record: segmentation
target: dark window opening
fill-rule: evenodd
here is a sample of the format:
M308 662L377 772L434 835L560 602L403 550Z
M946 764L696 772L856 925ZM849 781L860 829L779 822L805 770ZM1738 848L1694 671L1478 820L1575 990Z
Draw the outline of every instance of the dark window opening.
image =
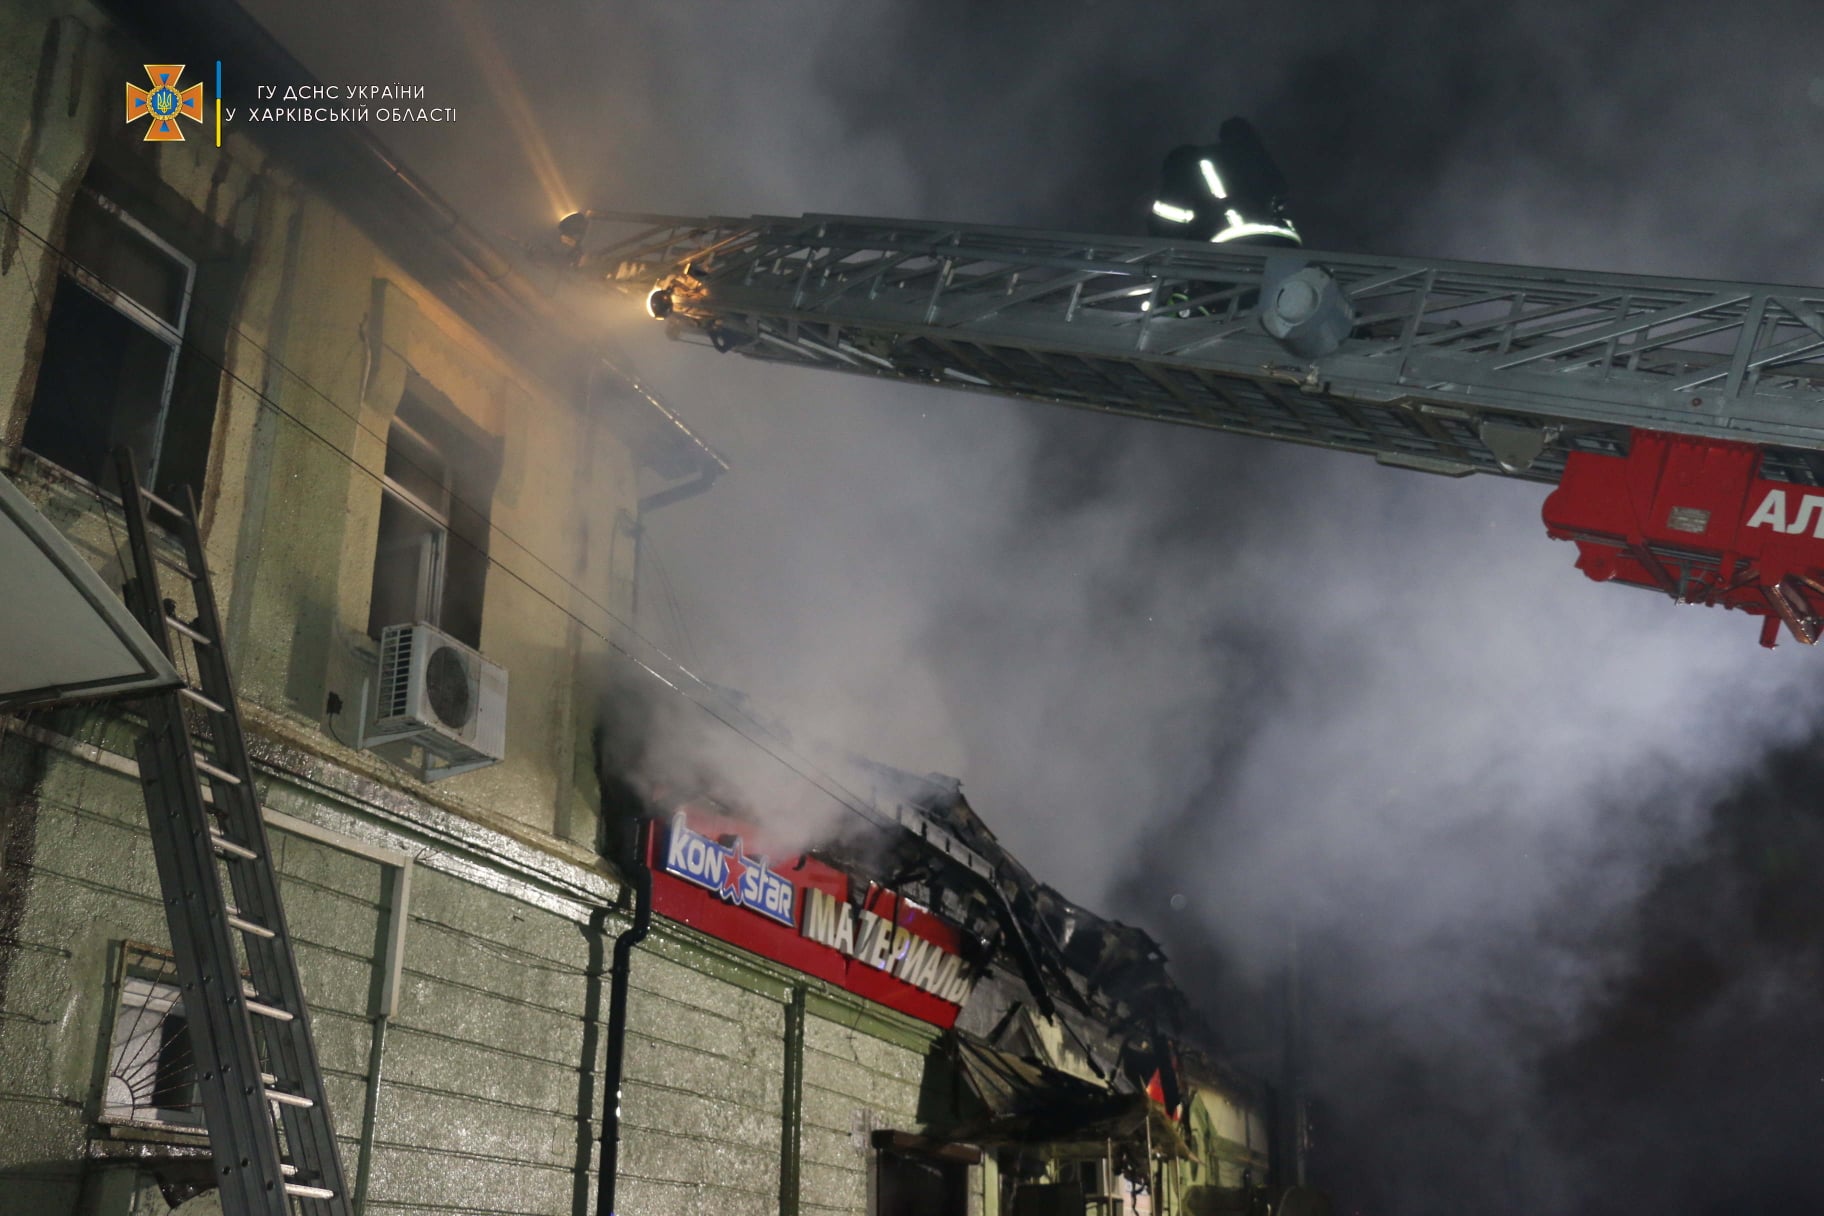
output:
M66 231L64 273L59 277L23 441L25 447L90 481L105 482L113 448L124 445L134 452L144 476L156 483L195 270L194 263L131 217L86 189L73 205Z
M468 433L449 409L438 409L441 394L413 375L389 431L367 632L376 639L387 625L421 622L435 626L468 646L479 648L488 560L488 507L498 475L497 444Z
M153 1105L162 1109L193 1108L196 1104L195 1072L190 1057L190 1036L187 1017L175 1012L162 1019L159 1028L159 1045L150 1096ZM175 1008L182 1009L180 996Z
M877 1163L877 1202L874 1216L968 1216L968 1165L962 1162L881 1149Z
M67 277L57 287L32 406L23 435L24 446L75 474L94 482L103 482L113 448L124 445L134 452L143 476L155 467L166 403L165 390L172 349Z

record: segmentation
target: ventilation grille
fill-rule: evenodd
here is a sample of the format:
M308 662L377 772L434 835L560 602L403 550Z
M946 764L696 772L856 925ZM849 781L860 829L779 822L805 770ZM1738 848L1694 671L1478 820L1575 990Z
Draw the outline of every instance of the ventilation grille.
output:
M374 711L365 730L366 745L411 743L422 764L406 763L429 782L497 762L504 757L508 683L506 670L430 625L415 623L387 626L381 633Z
M415 630L409 626L391 626L384 629L379 662L379 687L375 717L383 720L406 716L410 708L410 679Z

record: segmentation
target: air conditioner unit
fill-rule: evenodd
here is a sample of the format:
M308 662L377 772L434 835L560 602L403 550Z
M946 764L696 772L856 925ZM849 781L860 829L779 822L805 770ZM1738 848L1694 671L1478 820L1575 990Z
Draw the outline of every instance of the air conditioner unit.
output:
M388 626L382 632L378 664L378 691L372 719L364 733L363 746L410 742L420 749L423 759L419 775L430 782L497 763L504 757L508 678L506 670L432 626L416 623Z

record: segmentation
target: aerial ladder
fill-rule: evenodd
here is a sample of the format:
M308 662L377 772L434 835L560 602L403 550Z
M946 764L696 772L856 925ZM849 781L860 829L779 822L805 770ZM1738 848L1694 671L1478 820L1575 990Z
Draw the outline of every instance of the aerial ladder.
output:
M1588 577L1656 590L1681 603L1719 605L1762 617L1761 644L1772 647L1782 628L1807 645L1824 633L1824 289L1321 252L1294 245L1103 235L839 215L703 217L587 211L559 227L573 265L636 296L679 337L754 359L1014 397L1366 454L1389 466L1455 476L1477 473L1554 484L1542 510L1549 536L1575 542Z

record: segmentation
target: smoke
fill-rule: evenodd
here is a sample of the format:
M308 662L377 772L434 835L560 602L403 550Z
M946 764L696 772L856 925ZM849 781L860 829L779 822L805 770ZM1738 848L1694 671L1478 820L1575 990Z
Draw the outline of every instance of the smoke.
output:
M981 397L794 372L671 345L630 318L621 332L644 378L732 460L735 471L706 496L662 509L647 524L679 609L643 613L641 625L715 682L743 689L795 732L915 771L950 771L1012 851L1075 900L1166 934L1187 989L1213 998L1263 984L1296 922L1311 960L1314 1085L1332 1100L1338 1184L1366 1211L1571 1210L1613 1194L1603 1110L1642 1121L1631 1167L1665 1171L1690 1133L1569 1076L1621 1010L1652 999L1629 978L1653 969L1669 875L1716 872L1715 803L1775 748L1808 738L1820 701L1815 655L1755 648L1756 621L1586 582L1537 520L1542 488L1484 479L1437 481L1346 457ZM1820 207L1818 9L1556 2L1496 11L1447 4L1218 6L1057 3L1033 9L805 3L536 6L494 18L568 184L593 205L702 213L837 211L1133 232L1159 156L1238 112L1253 116L1288 173L1301 226L1318 246L1628 271L1817 281ZM459 129L388 134L473 220L521 236L551 223L528 165L526 190L498 188L526 158L469 103ZM353 60L371 76L456 88L469 58L421 0L377 7L391 42L342 46L269 3L263 15L310 60ZM727 736L679 727L667 765L704 762L811 832L826 821L816 795L766 785L766 757L704 754ZM1720 1006L1814 983L1748 959ZM1740 898L1720 876L1702 889L1723 907Z
M759 715L738 692L684 681L685 689L662 680L652 668L617 656L606 664L600 680L596 762L606 788L613 822L604 825L605 838L620 846L627 816L707 801L756 824L760 830L747 838L750 851L775 857L793 855L852 833L860 821L852 815L865 795L798 752L784 727Z

